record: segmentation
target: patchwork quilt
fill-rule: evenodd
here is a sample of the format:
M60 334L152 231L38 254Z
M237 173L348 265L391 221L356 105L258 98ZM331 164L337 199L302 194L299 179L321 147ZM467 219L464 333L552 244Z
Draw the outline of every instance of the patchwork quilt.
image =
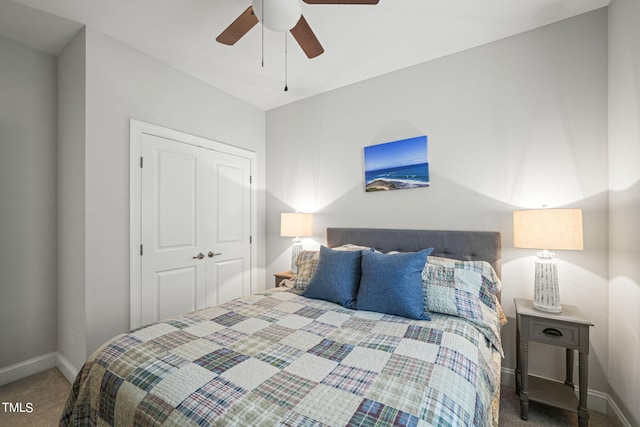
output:
M277 288L146 326L116 337L105 344L90 357L75 380L60 421L61 426L89 425L248 426L476 426L497 425L497 402L499 390L501 356L490 340L473 323L456 316L433 314L430 322L371 312L351 310L326 301L304 298L297 290Z

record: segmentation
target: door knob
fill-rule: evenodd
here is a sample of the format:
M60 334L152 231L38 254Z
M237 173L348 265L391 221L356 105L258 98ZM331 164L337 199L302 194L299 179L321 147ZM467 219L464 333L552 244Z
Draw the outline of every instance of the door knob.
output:
M199 254L191 258L196 259L200 259L200 260L204 258L205 256L201 251Z
M208 252L208 257L213 258L211 257L222 255L222 253L215 253L211 251Z

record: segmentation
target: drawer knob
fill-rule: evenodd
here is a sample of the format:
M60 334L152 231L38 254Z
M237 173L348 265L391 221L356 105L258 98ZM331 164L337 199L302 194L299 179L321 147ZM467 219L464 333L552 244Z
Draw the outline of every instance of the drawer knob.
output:
M545 335L557 337L562 337L562 332L557 329L553 328L546 328L542 331Z

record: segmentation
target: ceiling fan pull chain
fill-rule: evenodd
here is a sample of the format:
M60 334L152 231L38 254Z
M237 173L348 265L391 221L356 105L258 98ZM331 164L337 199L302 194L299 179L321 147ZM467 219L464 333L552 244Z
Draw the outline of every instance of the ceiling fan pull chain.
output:
M263 69L264 67L264 0L262 0L262 7L260 23L261 23L261 65Z
M288 46L287 42L288 40L287 36L287 32L284 33L285 39L285 83L284 92L288 91L288 83L287 85L288 79Z

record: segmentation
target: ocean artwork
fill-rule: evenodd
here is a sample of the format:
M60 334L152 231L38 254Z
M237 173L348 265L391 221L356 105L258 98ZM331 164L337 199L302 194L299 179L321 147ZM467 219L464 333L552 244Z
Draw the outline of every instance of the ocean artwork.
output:
M382 144L364 147L365 181L365 192L395 190L430 186L429 172L429 165L427 157L427 135L413 138L390 142Z

